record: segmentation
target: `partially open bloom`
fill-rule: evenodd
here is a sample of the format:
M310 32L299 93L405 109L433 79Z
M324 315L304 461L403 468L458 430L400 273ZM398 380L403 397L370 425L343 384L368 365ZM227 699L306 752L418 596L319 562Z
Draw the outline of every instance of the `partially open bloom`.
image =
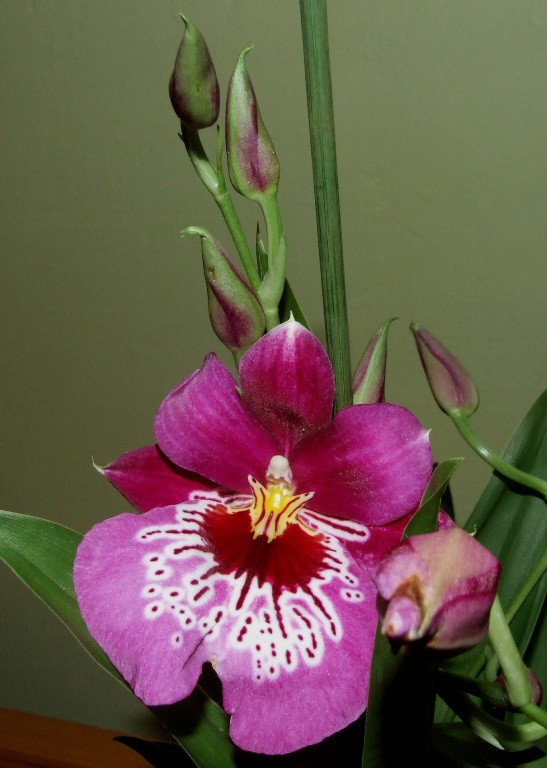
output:
M318 339L292 319L269 332L240 359L240 385L215 355L171 392L160 405L155 422L156 445L127 453L103 471L113 483L144 515L124 514L98 524L85 536L76 556L74 576L79 605L90 631L137 694L148 705L170 704L190 694L205 662L209 661L222 681L224 709L232 714L230 732L233 741L244 749L272 754L289 752L319 741L355 720L367 705L369 669L377 617L371 572L383 554L399 539L409 514L417 507L431 471L431 452L427 433L410 412L394 404L354 405L332 417L334 386L331 365Z
M487 635L490 609L494 600L501 569L499 561L473 537L455 526L437 532L408 537L384 556L374 577L378 589L383 633L396 643L420 642L433 649L454 653L465 650L479 642Z

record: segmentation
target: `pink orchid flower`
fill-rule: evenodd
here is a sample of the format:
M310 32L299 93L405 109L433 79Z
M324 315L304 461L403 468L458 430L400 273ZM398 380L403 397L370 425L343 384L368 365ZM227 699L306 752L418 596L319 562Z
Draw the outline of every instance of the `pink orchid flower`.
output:
M371 576L382 555L398 541L409 514L417 507L431 471L432 457L427 433L408 410L393 404L353 405L332 416L334 385L331 364L318 339L292 319L267 333L240 360L240 385L215 354L173 390L160 405L155 422L156 445L132 451L106 467L104 474L144 515L123 514L98 524L85 536L76 556L74 575L79 604L89 630L136 693L148 706L171 704L191 694L205 662L211 662L223 685L223 707L231 715L230 736L242 749L273 754L286 753L317 742L354 721L366 709L373 640L377 622L376 595Z

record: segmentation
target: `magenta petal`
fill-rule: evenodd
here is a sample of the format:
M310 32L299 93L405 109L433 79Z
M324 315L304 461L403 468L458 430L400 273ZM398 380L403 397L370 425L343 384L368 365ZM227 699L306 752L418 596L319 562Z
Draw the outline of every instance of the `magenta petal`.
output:
M249 492L248 475L263 479L272 456L280 452L279 446L245 407L237 391L235 378L214 354L209 354L202 368L179 384L161 403L155 419L155 435L160 448L171 460L184 469L197 473L222 486L238 492Z
M148 445L124 454L99 470L126 499L141 513L157 507L180 503L187 500L193 491L211 489L213 484L198 476L180 469L165 456L156 445Z
M376 404L351 406L340 411L331 423L297 446L289 458L298 492L313 490L315 495L308 506L315 511L337 517L346 517L371 525L381 525L400 518L418 505L432 470L432 455L427 432L409 411L396 404Z
M239 370L242 387L242 398L269 432L277 438L286 454L294 444L307 434L328 422L331 418L334 393L334 382L331 364L323 347L310 331L292 319L269 331L242 357Z
M95 525L84 537L77 551L74 568L74 583L80 610L90 632L137 695L149 706L170 704L190 694L198 678L203 662L221 655L215 642L205 642L202 624L210 610L210 604L200 605L199 600L189 598L190 588L184 584L185 576L192 576L200 557L193 553L175 554L172 544L169 554L170 540L178 541L177 530L186 525L188 538L196 527L188 514L189 522L185 523L177 518L177 507L165 507L140 515L124 514ZM222 601L217 598L218 611Z
M230 726L230 735L236 744L246 750L272 754L284 754L318 742L345 727L358 718L367 706L370 664L377 621L374 588L369 580L361 578L358 589L340 589L340 584L336 579L322 586L322 600L327 599L341 628L341 635L337 641L318 635L319 649L324 644L320 662L309 665L301 661L291 673L283 672L274 680L266 680L257 686L252 679L252 671L246 659L229 652L216 668L223 683L223 704L227 712L233 713ZM289 638L298 631L295 624L292 629L287 628Z

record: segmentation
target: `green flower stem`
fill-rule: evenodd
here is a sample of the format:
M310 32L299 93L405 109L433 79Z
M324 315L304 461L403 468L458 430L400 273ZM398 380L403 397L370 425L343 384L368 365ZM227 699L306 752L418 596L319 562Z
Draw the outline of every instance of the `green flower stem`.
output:
M545 736L547 731L539 722L531 722L523 724L506 723L488 714L466 694L449 687L444 687L440 694L446 702L456 713L479 737L498 748L524 749L531 743Z
M492 705L501 709L519 712L538 724L547 730L547 711L530 702L518 708L512 707L508 698L505 687L500 684L479 680L439 669L438 678L441 689L456 689L475 696Z
M266 318L267 331L279 324L279 306L285 286L287 251L286 240L283 230L280 211L276 192L271 192L258 200L263 213L266 226L267 244L267 271L263 279L258 293Z
M449 414L459 432L474 451L496 471L504 476L508 479L532 489L540 493L543 497L547 499L547 482L536 476L518 469L504 460L502 457L494 453L486 446L482 443L471 426L466 416L461 413L453 412Z
M300 6L310 137L314 182L319 254L325 319L327 350L333 366L336 387L335 404L336 411L352 402L349 337L344 274L342 240L337 171L334 120L329 57L326 0L300 0Z
M526 667L521 657L509 627L498 596L496 596L491 609L489 623L489 640L497 657L504 676L508 697L511 704L516 707L521 707L529 703L531 699L530 684Z
M240 220L230 195L227 190L221 165L216 170L209 160L201 142L198 131L189 128L181 124L181 137L184 143L193 166L199 177L214 199L221 212L241 259L243 266L253 290L258 293L260 285L260 280L256 266L245 236Z
M448 688L462 691L471 694L496 707L505 710L509 709L514 710L508 699L505 687L497 683L480 680L441 669L438 674L439 685L441 690Z
M511 622L521 605L543 575L547 569L547 546L538 560L517 592L506 613L507 622Z
M531 720L541 725L547 732L547 711L541 708L534 703L530 702L519 709L524 714Z

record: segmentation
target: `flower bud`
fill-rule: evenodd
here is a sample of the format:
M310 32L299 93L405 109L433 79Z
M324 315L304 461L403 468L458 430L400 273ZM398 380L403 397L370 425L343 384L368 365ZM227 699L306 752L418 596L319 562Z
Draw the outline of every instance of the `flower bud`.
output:
M501 569L499 561L471 535L454 526L432 533L407 537L381 560L374 577L379 594L378 602L383 634L396 643L419 642L429 648L451 653L459 653L481 641L487 635L490 609L494 600Z
M471 376L461 363L431 334L424 329L419 328L416 324L411 324L410 328L414 336L423 367L433 395L439 406L443 411L449 414L461 414L469 417L477 408L479 404L479 395Z
M213 125L218 118L220 98L219 87L214 66L206 43L200 32L185 16L181 15L185 28L176 58L169 85L169 94L174 111L185 125L198 130Z
M391 318L378 329L369 342L355 372L352 383L353 399L354 404L366 404L384 402L385 381L387 354L387 338L389 326L395 318Z
M279 178L279 165L272 140L262 121L254 90L245 63L246 54L252 49L247 48L240 54L228 88L226 108L226 140L227 160L230 177L233 187L242 195L253 200L259 199L266 194L277 190Z
M265 316L257 297L220 245L209 233L199 227L189 227L182 234L199 234L201 239L203 264L207 290L209 315L213 329L220 340L235 354L240 355L263 335L265 328Z
M537 706L541 705L543 697L543 689L539 679L532 669L527 668L527 672L530 686L532 702ZM504 675L499 675L494 682L505 686L505 679Z

